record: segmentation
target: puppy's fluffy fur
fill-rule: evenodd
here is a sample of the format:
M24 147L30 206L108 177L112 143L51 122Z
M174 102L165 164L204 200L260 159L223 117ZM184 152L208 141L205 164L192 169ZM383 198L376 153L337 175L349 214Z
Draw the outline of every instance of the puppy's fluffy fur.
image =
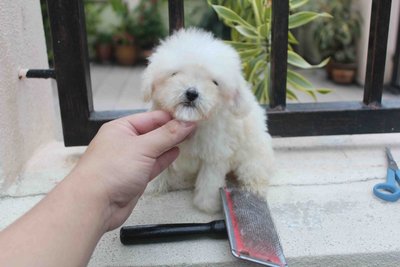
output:
M179 146L180 152L178 159L152 182L152 190L160 192L175 189L184 188L191 184L195 184L194 203L199 209L211 213L220 210L220 199L218 189L225 185L225 177L227 173L234 172L241 184L253 191L258 191L266 185L268 177L273 173L273 153L271 145L271 138L267 131L265 111L260 107L242 75L240 58L234 49L206 32L194 28L178 31L161 43L149 60L149 64L144 73L143 80L143 92L145 100L152 101L152 110L162 109L169 112L176 119L186 121L197 121L197 131ZM188 98L188 91L195 92L195 100Z

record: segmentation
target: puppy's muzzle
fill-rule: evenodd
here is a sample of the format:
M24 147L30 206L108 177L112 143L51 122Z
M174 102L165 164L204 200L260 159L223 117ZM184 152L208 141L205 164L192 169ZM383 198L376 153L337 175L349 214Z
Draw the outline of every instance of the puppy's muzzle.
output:
M187 89L185 93L185 97L188 102L193 102L197 99L199 95L196 89L197 88L191 87Z

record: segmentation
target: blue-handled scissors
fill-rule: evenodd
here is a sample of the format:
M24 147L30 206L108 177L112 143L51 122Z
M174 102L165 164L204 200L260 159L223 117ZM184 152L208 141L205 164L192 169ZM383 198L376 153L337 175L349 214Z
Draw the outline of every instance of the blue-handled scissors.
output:
M383 200L392 202L397 201L400 197L400 171L395 161L394 160L389 148L386 148L386 153L388 161L387 178L387 182L383 183L376 184L373 189L375 195Z

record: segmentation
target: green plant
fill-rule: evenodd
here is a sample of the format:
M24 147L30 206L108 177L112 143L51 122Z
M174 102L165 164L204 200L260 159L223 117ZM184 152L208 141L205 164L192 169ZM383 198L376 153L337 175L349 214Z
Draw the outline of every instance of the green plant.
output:
M89 51L90 58L94 58L94 52L95 46L97 43L99 34L98 29L97 27L101 20L101 14L106 6L107 5L92 2L85 0L84 3L85 17L86 27L87 39Z
M48 59L49 66L53 66L54 56L52 45L51 32L49 16L48 15L47 4L45 0L40 0L41 6L41 10L43 22L44 29L45 35L46 44Z
M130 11L126 3L122 0L109 0L109 4L110 3L113 10L121 20L121 27L126 27L129 21L130 17Z
M331 20L320 21L317 25L314 32L314 38L320 52L323 57L330 57L335 61L339 63L354 63L356 58L356 42L360 35L361 17L359 13L351 9L352 4L352 0L338 0L334 1L320 0L318 2L320 9L330 13L334 18Z
M216 36L221 39L226 40L230 39L230 28L228 27L223 23L219 19L216 13L211 9L207 9L204 13L199 24L195 26L205 29L207 31L211 32ZM199 10L193 10L193 12L197 12Z
M108 0L112 8L116 15L119 17L120 21L119 25L116 27L114 36L113 37L114 42L118 44L130 45L135 43L135 34L137 30L137 24L134 17L132 12L127 5L123 0Z
M101 19L100 17L103 10L105 6L100 4L91 2L87 0L84 1L85 18L86 26L86 31L89 39L90 38L94 38L97 34L97 26L99 23Z
M141 0L139 4L134 11L134 15L137 23L137 27L135 29L135 36L140 46L145 49L149 49L153 48L160 38L166 37L166 30L159 12L159 7L161 2L158 0Z
M127 32L118 32L114 34L112 38L113 39L113 43L117 45L133 45L135 44L135 40L134 36Z
M102 32L98 32L97 36L96 37L96 44L111 44L113 41L112 34L110 33Z
M236 1L222 0L208 0L208 2L227 26L231 27L231 41L226 42L235 48L241 56L245 77L251 84L255 95L260 103L268 103L270 63L271 21L271 0L240 0ZM308 94L316 100L316 93L325 94L330 92L328 89L316 88L307 79L291 68L288 68L287 77L287 99L297 99L295 91L300 91ZM330 14L307 11L297 11L300 7L306 4L309 0L290 0L289 30L299 27L308 23L318 18L330 18ZM311 65L293 50L292 46L298 43L293 34L289 31L288 46L288 65L304 69L317 68L327 65L328 59L323 60L319 65Z

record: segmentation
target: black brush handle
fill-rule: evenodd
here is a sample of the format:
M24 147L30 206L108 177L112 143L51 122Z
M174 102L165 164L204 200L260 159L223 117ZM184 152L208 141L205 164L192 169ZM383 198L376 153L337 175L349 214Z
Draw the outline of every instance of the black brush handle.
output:
M121 243L125 245L163 242L180 241L205 236L217 238L227 238L227 232L224 220L217 220L207 223L199 223L177 224L164 224L150 225L128 226L122 227L120 230L120 237Z

